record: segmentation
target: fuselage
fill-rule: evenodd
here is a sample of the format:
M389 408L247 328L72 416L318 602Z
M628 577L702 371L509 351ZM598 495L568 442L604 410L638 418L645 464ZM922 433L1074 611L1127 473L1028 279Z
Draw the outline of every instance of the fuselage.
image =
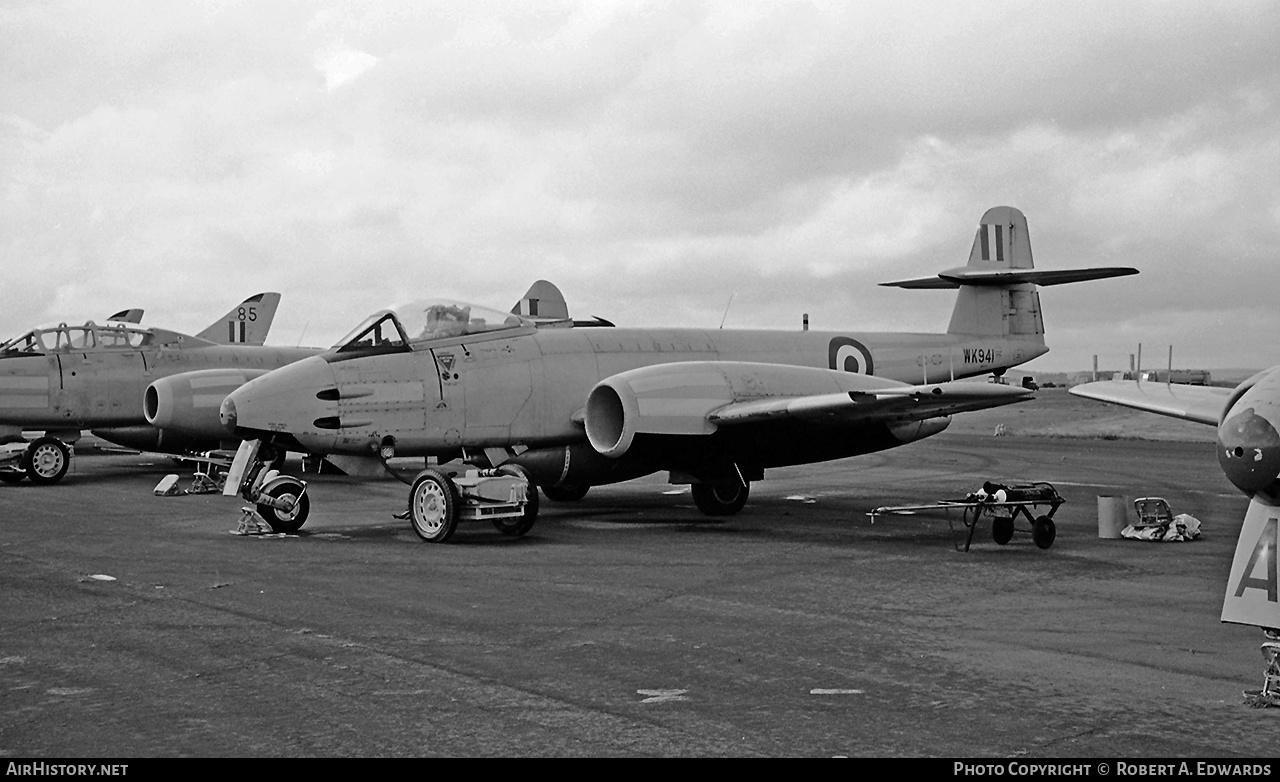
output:
M734 361L817 367L873 375L909 384L934 383L984 374L1022 363L1048 351L1041 341L943 334L623 328L523 328L420 342L396 352L331 351L259 377L228 396L222 418L245 436L289 435L296 445L315 453L369 454L390 440L397 455L448 454L463 448L515 447L537 448L585 441L581 412L591 389L602 379L639 367L688 361Z
M30 429L78 430L146 425L142 403L147 386L156 379L194 370L224 368L264 372L315 354L315 349L213 344L201 339L157 329L146 330L100 327L93 329L63 327L62 332L80 332L80 340L55 340L57 329L44 332L53 335L45 346L37 342L26 349L0 352L0 425ZM100 344L116 334L121 338L108 344ZM87 332L91 345L84 342Z

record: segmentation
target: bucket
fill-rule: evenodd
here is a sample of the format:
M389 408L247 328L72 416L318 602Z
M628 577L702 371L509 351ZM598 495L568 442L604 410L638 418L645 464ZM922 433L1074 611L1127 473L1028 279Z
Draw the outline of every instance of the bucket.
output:
M1127 525L1127 507L1125 498L1120 496L1100 495L1097 497L1098 507L1098 537L1106 539L1117 539L1122 537L1121 532Z

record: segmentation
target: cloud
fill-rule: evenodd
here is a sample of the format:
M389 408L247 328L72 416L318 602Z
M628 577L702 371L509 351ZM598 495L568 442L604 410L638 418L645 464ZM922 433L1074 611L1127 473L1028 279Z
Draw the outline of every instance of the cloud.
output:
M1014 204L1028 214L1038 266L1134 265L1142 277L1045 290L1052 353L1040 362L1078 363L1115 336L1147 329L1178 342L1227 342L1204 360L1280 362L1267 340L1241 338L1226 326L1246 321L1254 334L1280 324L1267 297L1279 232L1276 41L1280 14L1267 3L1087 3L1029 9L1022 3L860 3L596 2L291 3L36 3L0 8L0 65L10 75L0 95L0 254L40 271L4 282L0 332L13 333L52 316L89 316L144 305L152 322L194 331L243 295L272 288L285 294L275 331L282 341L336 339L367 312L392 301L441 294L508 306L539 276L559 283L573 308L626 323L718 325L732 294L726 325L794 327L803 311L828 327L923 330L944 328L951 301L943 294L878 289L877 281L927 274L964 262L977 218L992 204Z

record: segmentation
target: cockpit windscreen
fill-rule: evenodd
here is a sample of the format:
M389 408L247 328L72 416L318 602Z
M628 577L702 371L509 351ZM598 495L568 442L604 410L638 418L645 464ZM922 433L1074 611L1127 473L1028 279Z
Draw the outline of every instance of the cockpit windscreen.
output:
M532 322L518 315L502 312L481 306L446 300L430 300L417 302L381 311L370 317L338 343L338 352L375 350L391 352L410 349L410 344L423 341L473 335L532 326Z

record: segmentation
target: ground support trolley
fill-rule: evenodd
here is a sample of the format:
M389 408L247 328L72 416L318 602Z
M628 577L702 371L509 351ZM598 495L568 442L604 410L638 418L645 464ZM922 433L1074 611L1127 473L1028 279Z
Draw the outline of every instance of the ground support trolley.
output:
M969 550L979 519L986 515L992 518L992 539L999 545L1007 544L1012 538L1016 519L1021 515L1030 523L1033 542L1041 549L1049 549L1056 537L1056 527L1052 518L1065 500L1048 481L1009 485L986 482L981 489L961 499L946 499L926 504L877 507L869 513L873 522L881 515L931 509L960 509L962 522L967 530L963 551ZM1032 514L1042 506L1048 506L1048 512L1038 515Z

